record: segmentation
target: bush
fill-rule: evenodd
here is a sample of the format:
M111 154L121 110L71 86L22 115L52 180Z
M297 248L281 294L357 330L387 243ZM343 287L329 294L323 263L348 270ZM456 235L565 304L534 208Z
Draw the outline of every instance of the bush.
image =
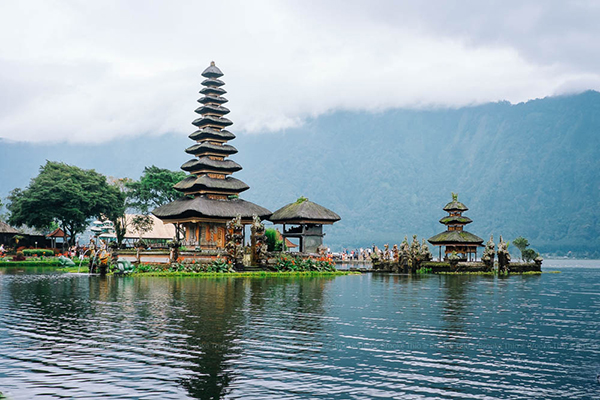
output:
M528 248L529 249L524 249L522 252L522 259L527 262L530 262L536 259L539 255L535 250Z
M300 257L296 257L287 255L281 255L277 260L275 266L276 269L281 272L285 271L287 272L324 271L336 271L335 265L332 261L325 257L317 258L308 258L304 259Z
M43 256L45 257L54 256L54 251L50 249L24 249L23 251L23 255L26 256L35 256L33 257Z

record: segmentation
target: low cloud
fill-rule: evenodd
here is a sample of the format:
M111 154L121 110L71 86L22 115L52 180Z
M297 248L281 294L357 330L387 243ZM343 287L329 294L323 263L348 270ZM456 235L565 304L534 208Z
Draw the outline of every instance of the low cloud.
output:
M398 107L453 107L499 100L515 102L561 93L600 88L600 51L598 42L600 9L594 2L514 2L433 2L421 3L386 1L302 2L291 1L215 2L181 1L171 2L111 1L92 3L85 1L44 1L36 2L5 2L0 8L0 137L17 141L45 142L49 141L100 142L126 135L158 135L170 132L191 133L202 70L213 60L223 70L234 133L257 133L299 126L308 118L336 110L378 111Z

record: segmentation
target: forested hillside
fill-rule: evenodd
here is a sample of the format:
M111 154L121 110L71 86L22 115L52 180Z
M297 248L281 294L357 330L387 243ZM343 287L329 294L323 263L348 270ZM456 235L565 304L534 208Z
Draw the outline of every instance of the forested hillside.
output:
M540 251L564 254L571 251L581 256L600 256L600 92L588 92L578 95L540 99L521 104L497 103L457 109L396 110L379 113L337 112L311 120L298 129L252 136L242 135L232 142L241 152L232 157L245 168L236 175L252 187L243 197L274 210L303 195L337 212L343 220L327 229L326 242L336 248L400 242L405 235L417 234L421 237L429 237L445 228L437 221L446 214L441 209L450 199L450 192L458 192L460 200L471 209L464 214L475 220L467 229L487 240L490 234L511 240L520 235L527 237L532 245ZM99 146L3 144L0 150L1 185L0 196L17 186L24 187L46 159L63 161L111 175L138 178L144 166L153 165L175 169L189 158L183 151L190 143L186 135L193 130L190 124L190 131L181 134L120 140Z

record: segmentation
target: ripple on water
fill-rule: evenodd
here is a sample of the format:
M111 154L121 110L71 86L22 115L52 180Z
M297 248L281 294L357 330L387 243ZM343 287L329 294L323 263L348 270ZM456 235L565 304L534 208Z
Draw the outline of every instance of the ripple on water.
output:
M363 275L332 278L288 279L103 278L78 275L9 273L0 275L0 390L17 400L34 397L111 398L275 398L530 399L595 398L599 389L594 377L600 372L599 309L600 268L596 266L534 277L428 276L424 277Z

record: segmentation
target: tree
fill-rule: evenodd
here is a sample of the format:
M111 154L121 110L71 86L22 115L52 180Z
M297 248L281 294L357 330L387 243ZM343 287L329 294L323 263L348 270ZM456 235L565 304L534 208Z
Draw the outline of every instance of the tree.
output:
M146 167L139 181L126 182L126 186L129 190L130 206L137 209L143 214L148 214L151 210L164 204L168 203L184 196L183 193L179 192L172 187L187 176L185 172L181 171L172 171L154 166Z
M138 233L140 241L142 240L142 236L143 234L152 230L154 221L149 215L137 215L132 218L131 223L133 230Z
M93 170L86 170L63 163L47 161L45 165L41 167L39 175L31 180L30 184L25 190L15 189L10 193L8 209L10 213L9 222L14 225L26 225L42 229L49 226L53 221L57 222L67 235L70 245L74 245L76 235L83 232L88 224L88 220L93 217L100 218L118 213L123 205L122 198L116 188L108 184L105 176Z
M1 221L5 222L6 218L6 215L3 213L2 212L4 205L2 202L2 199L0 199L0 221Z
M112 222L115 231L116 241L119 248L121 246L127 231L128 222L125 214L129 204L129 190L127 185L133 181L128 178L119 178L109 177L109 183L118 193L118 207L116 204L110 215L106 215L106 218Z
M513 241L513 245L519 249L521 253L521 259L524 260L524 253L525 249L529 246L529 244L528 240L521 236L520 236Z
M267 247L267 251L282 251L283 241L281 234L275 229L266 229L265 231Z
M524 249L522 252L522 257L524 261L529 262L530 262L536 259L539 255L540 254L533 249Z

